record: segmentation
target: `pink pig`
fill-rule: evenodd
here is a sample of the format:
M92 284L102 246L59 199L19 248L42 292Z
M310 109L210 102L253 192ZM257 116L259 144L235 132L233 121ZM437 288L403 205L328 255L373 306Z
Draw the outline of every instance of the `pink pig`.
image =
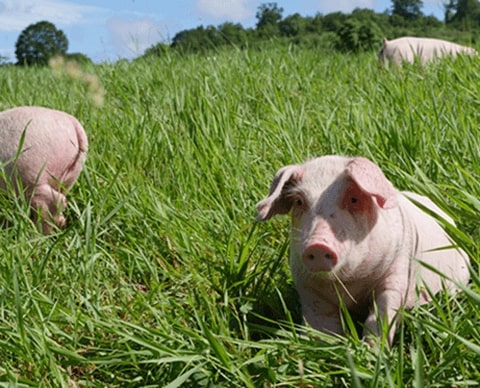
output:
M82 169L86 156L88 145L87 137L83 128L76 118L64 112L40 107L27 106L10 109L0 113L0 162L4 164L4 173L0 177L0 189L6 190L8 178L18 194L19 188L17 183L21 182L26 198L32 206L34 219L41 214L42 229L45 234L50 233L52 229L51 220L59 227L65 226L65 219L62 213L67 204L65 192L72 186Z
M469 279L469 259L463 251L453 247L451 241L436 219L424 212L410 200L416 201L452 224L452 220L427 198L416 194L397 191L376 164L362 157L323 156L302 164L283 167L277 173L272 183L269 196L257 204L258 220L265 221L277 214L292 213L290 267L300 298L305 319L315 329L326 332L342 333L339 297L353 316L365 317L364 335L373 334L377 336L381 333L377 316L389 323L388 343L392 343L395 330L397 311L403 307L409 308L417 304L428 303L430 294L438 293L444 286L452 291L458 289L456 283L467 284ZM445 276L441 276L419 263L426 263Z
M384 37L382 47L378 55L378 63L387 62L399 66L403 62L414 63L416 59L423 65L438 58L445 56L450 56L455 57L459 54L472 55L478 54L475 49L444 40L429 38L407 37L402 37L389 41Z

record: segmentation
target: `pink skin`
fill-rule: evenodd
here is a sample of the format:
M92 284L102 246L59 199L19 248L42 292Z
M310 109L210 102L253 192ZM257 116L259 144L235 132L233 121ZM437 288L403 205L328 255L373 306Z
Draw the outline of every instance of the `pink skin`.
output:
M443 218L453 223L446 215L427 198L411 193L399 193L386 178L378 166L364 158L350 158L338 156L324 156L299 165L287 166L278 171L272 183L269 195L257 204L258 220L264 221L278 214L292 213L292 223L290 257L290 267L300 297L305 318L313 328L326 332L343 333L340 318L340 298L352 314L366 316L364 335L380 335L379 324L385 321L390 327L388 342L392 344L397 312L400 308L428 302L428 293L418 291L419 287L426 287L434 294L442 289L443 285L452 290L457 289L455 282L466 284L469 280L468 257L460 250L451 248L436 250L453 245L436 220L419 209L407 197L419 202ZM419 261L427 262L446 276L440 276L422 266Z
M48 235L52 230L52 223L60 227L65 226L65 219L63 213L67 203L65 194L75 182L83 167L88 146L88 142L84 129L75 117L63 112L40 107L27 106L10 109L0 113L0 161L5 164L5 177L10 179L16 191L19 192L18 179L21 183L26 197L33 209L32 213L35 220L40 217L43 232ZM5 189L6 183L0 176L0 189ZM19 150L23 132L25 135L22 149Z
M450 56L454 57L459 54L474 55L478 53L472 48L443 40L428 38L406 37L402 37L389 41L385 37L383 40L383 45L378 55L378 61L380 65L383 62L388 62L393 65L399 66L404 62L413 63L417 60L423 65L438 58L445 56Z

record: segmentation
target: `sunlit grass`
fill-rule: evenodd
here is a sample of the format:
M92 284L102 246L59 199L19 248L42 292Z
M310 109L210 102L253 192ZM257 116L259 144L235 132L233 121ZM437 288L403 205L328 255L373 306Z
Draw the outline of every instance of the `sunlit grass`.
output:
M105 64L84 71L96 75L105 92L102 106L97 105L82 82L49 69L7 68L0 74L1 109L17 105L41 105L64 110L77 116L89 134L90 148L85 170L69 195L68 227L47 238L37 233L23 204L0 199L11 226L0 230L0 382L28 386L253 386L362 386L465 385L480 381L479 279L480 145L479 128L480 85L476 80L480 64L470 57L423 69L409 68L389 72L377 69L374 53L354 56L273 47L266 51L223 51L212 57L166 57L144 62ZM467 291L454 297L440 295L433 304L404 313L392 350L382 346L373 349L354 336L336 338L301 327L300 307L288 269L288 217L266 224L255 223L255 205L265 194L277 168L327 153L367 156L379 164L396 187L430 195L457 223L451 236L472 258L473 279Z

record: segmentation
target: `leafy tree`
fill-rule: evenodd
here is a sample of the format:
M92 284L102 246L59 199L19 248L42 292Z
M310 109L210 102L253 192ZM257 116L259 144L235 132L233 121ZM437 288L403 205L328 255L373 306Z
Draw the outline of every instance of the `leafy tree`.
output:
M302 17L300 14L296 13L286 17L279 23L279 31L281 35L291 37L298 36L304 33L306 29L307 19Z
M453 18L456 13L458 0L448 0L443 3L444 8L445 22L447 23L451 23Z
M248 39L247 33L241 24L236 24L229 22L225 22L217 27L219 35L223 41L225 45L230 45L238 47L245 47L247 43Z
M392 0L392 14L397 15L407 20L414 20L423 16L421 9L423 6L423 0Z
M323 17L323 19L322 23L324 31L333 32L337 33L342 27L347 20L348 19L348 15L343 13L344 12L334 12L328 14Z
M390 36L392 35L391 17L386 13L377 13L371 9L363 8L355 8L352 12L349 18L356 21L356 26L357 32L355 33L360 35L360 49L369 49L374 47L376 48L380 46L383 37ZM342 26L343 32L345 32L344 26ZM378 41L373 42L374 38ZM353 26L349 26L354 30Z
M205 52L220 47L225 42L217 28L213 26L208 26L206 27L200 26L194 29L186 30L181 31L174 36L171 47L181 52Z
M378 47L380 41L382 36L380 29L374 22L363 22L353 17L350 18L338 32L339 38L337 46L340 50L356 52L360 51L371 50L374 48Z
M153 57L160 57L167 54L169 52L170 46L164 43L158 43L146 49L142 57L144 58Z
M47 21L43 21L30 25L22 31L16 43L16 47L15 54L17 58L17 63L21 65L34 65L32 64L44 65L48 64L49 59L54 56L65 55L68 48L68 41L64 33L56 28L53 24Z
M471 27L478 27L480 24L480 2L477 0L450 0L444 4L445 14L445 22L448 24L452 24L456 26L460 26L464 29L468 29Z
M307 17L306 20L306 30L307 32L320 33L323 31L323 16L319 13L318 13L313 17Z
M184 52L198 52L202 51L208 43L206 38L207 38L206 30L202 25L194 29L186 30L181 31L174 36L172 40L172 48Z
M279 7L276 3L266 3L259 6L256 14L257 22L256 27L261 36L271 37L279 34L279 23L282 18L283 8Z

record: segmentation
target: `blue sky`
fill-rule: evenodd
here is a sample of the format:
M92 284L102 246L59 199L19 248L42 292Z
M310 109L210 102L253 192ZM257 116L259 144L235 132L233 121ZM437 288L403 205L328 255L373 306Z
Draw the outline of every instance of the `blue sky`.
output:
M318 13L325 14L336 11L350 12L356 7L373 9L378 12L382 12L391 7L391 0L236 0L9 0L0 0L0 55L8 57L10 61L15 62L15 44L22 30L31 24L44 20L51 22L65 33L69 42L69 53L80 52L86 54L96 62L107 61L114 61L121 58L131 59L142 54L145 49L159 42L167 42L180 31L203 25L218 25L226 21L240 23L245 27L254 27L256 22L255 13L262 3L274 2L284 9L283 16L299 13L304 16L313 16ZM433 14L442 20L443 16L442 0L424 0L423 12L428 15Z

